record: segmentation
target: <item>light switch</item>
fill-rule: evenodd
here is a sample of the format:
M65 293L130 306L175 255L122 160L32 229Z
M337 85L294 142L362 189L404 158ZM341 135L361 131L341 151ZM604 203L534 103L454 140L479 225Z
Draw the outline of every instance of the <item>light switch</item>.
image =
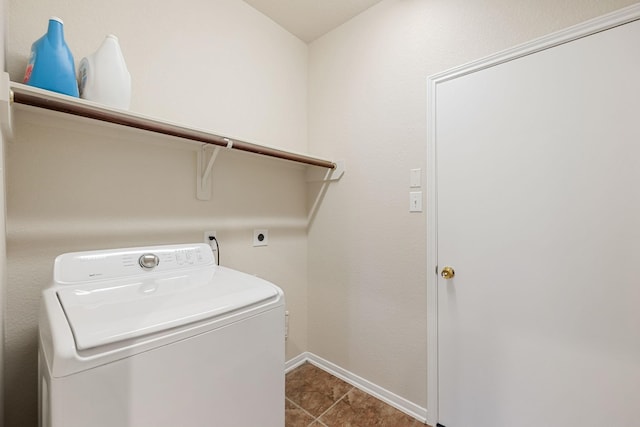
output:
M421 169L419 168L417 169L411 169L410 172L410 187L413 188L417 188L421 187Z
M416 192L410 192L410 206L409 211L412 212L422 212L422 193L423 192L420 191Z

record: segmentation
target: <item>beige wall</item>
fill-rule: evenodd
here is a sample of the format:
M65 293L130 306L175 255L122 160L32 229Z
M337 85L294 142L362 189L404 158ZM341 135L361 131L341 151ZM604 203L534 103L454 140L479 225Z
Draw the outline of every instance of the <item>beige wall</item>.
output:
M6 227L5 173L5 152L4 137L0 131L0 231L0 270L0 370L0 402L4 402L4 391L2 385L4 382L4 327L6 288L6 235L5 231ZM0 52L0 71L5 71L5 53L4 49L5 43L6 17L5 11L6 7L5 0L0 0L0 47L3 49ZM4 426L4 407L0 403L0 427Z
M309 350L421 406L426 408L426 235L424 214L408 213L409 170L426 166L426 77L439 72L633 3L628 0L483 0L386 0L309 45L309 149L313 153L346 160L348 174L327 193L309 233Z
M82 57L96 50L106 35L112 33L118 36L133 82L131 110L185 124L212 130L224 135L295 150L306 150L306 71L307 45L240 0L189 0L185 2L142 0L134 1L120 0L98 3L94 2L53 0L45 3L35 0L11 0L9 4L8 67L12 80L21 82L32 42L45 33L49 16L58 15L65 21L65 36L76 60L76 66Z
M201 241L205 230L216 230L220 241L222 264L269 279L284 289L291 316L290 337L287 343L287 359L306 350L307 258L305 169L294 164L241 153L222 152L214 166L212 201L196 201L196 146L145 133L66 118L60 115L36 113L22 107L16 110L15 138L7 143L8 237L8 269L5 377L7 427L32 427L36 425L37 314L40 292L51 281L53 257L66 251ZM21 81L31 43L45 32L49 15L58 15L65 20L65 35L78 63L80 58L96 49L108 32L118 35L133 81L132 110L251 141L306 152L307 46L240 0L171 2L118 0L106 2L14 0L9 2L8 67L13 80ZM269 246L256 249L251 246L253 228L269 228Z

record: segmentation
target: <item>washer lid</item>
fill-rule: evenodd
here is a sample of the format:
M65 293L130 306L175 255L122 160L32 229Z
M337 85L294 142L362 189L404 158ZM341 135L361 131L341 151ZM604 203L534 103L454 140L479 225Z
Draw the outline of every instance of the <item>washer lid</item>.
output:
M73 333L77 349L85 350L162 331L200 321L218 318L227 314L271 300L277 300L279 296L278 288L262 279L222 267L215 268L210 267L190 271L98 283L82 286L65 286L57 289L57 294Z

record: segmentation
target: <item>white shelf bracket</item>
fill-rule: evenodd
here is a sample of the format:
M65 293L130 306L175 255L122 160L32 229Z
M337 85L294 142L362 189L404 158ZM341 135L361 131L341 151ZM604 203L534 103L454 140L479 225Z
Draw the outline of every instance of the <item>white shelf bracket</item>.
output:
M11 110L12 98L12 92L10 86L9 73L3 72L0 79L0 124L2 132L6 139L12 136L13 129L12 131L13 126Z
M336 166L335 169L323 170L318 169L320 168L309 168L307 171L307 175L306 182L325 182L338 181L344 174L346 169L344 160L339 160L335 162Z
M197 154L197 193L196 195L198 200L210 200L212 192L212 185L211 172L215 161L220 151L220 147L216 147L212 150L208 150L209 145L203 144Z
M336 168L329 171L328 177L324 180L327 181L336 181L340 179L344 175L345 171L345 161L343 160L339 160L335 162L336 164Z

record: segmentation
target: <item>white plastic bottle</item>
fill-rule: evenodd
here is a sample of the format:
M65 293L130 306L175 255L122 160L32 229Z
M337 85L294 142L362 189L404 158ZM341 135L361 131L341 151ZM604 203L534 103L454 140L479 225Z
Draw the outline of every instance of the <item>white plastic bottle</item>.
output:
M81 98L122 109L129 109L131 97L131 78L127 68L116 36L108 35L97 51L81 60L79 67L79 89Z

